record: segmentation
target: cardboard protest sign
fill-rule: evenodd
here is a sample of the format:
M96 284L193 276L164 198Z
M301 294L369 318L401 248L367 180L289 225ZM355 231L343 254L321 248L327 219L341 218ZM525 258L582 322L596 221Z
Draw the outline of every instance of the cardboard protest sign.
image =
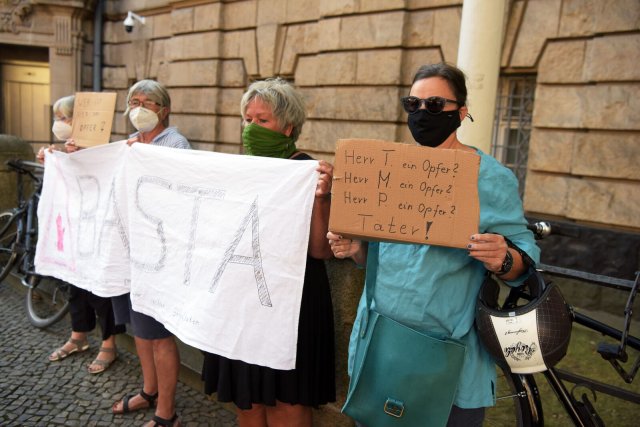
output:
M123 141L68 154L59 152L47 153L43 191L38 209L39 231L36 259L36 272L57 277L102 296L114 296L130 291L133 308L156 319L184 342L197 348L227 357L277 369L294 369L296 360L297 333L312 210L318 176L317 161L296 161L178 149L141 144L128 145Z
M109 142L115 109L116 97L116 93L99 92L77 92L75 96L71 138L74 139L76 145L80 147L88 147L105 144Z
M336 148L329 229L336 234L369 240L406 242L464 248L468 243L470 236L478 231L479 213L479 203L477 185L480 157L473 153L457 150L446 150L370 139L346 139L338 141Z

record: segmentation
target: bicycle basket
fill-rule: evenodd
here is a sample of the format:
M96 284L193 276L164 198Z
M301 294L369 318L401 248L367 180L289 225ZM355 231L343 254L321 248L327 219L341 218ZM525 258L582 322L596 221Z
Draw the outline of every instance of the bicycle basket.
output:
M566 353L570 340L572 324L571 309L554 283L545 284L542 274L534 270L520 287L511 289L510 294L506 301L512 301L501 306L498 301L500 286L492 275L487 275L479 293L476 310L476 327L479 337L485 348L500 366L508 365L512 373L527 374L545 371L561 360ZM518 298L514 295L523 295L526 288L530 297L525 298L525 305L517 306Z

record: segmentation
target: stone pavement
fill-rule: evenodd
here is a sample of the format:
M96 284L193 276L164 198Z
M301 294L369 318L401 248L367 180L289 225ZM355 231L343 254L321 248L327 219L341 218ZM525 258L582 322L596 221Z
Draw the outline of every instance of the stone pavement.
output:
M135 393L141 388L142 382L139 364L136 356L120 348L118 360L104 373L92 376L85 369L97 352L100 342L99 337L89 336L91 350L78 354L74 354L61 362L49 362L47 358L49 353L66 341L71 330L68 317L47 329L41 330L31 326L26 317L24 306L24 293L7 282L0 284L0 407L0 426L130 426L141 425L153 416L153 409L122 415L112 415L110 406L125 394ZM177 410L184 426L213 426L228 427L237 426L235 415L208 398L204 394L180 381L177 390Z

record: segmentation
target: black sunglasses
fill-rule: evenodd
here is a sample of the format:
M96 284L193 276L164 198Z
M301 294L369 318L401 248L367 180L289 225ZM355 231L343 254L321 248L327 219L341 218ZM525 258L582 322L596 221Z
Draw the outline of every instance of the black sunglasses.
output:
M413 96L401 97L402 104L405 111L410 114L414 113L420 109L423 102L426 109L430 114L438 114L442 112L447 103L454 103L460 107L464 106L460 102L442 97L434 96L423 99Z

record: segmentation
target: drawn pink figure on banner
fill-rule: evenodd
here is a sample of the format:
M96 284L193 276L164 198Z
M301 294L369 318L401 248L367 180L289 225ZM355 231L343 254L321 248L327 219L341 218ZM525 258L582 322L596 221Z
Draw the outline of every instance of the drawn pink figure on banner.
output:
M64 246L63 242L64 234L65 229L62 226L62 218L60 214L59 213L56 220L57 232L57 250L61 252L65 251L64 250Z

